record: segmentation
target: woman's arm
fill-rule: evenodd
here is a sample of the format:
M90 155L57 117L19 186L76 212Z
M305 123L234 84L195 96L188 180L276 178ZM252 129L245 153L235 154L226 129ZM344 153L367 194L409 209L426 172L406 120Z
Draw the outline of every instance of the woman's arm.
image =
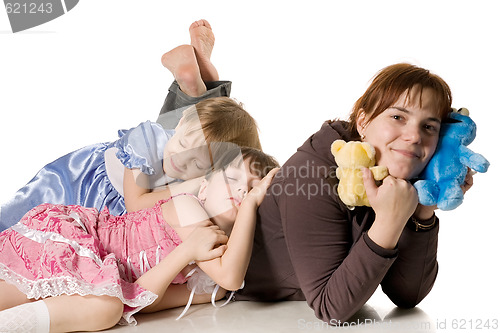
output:
M383 292L390 298L393 303L402 308L410 308L414 307L423 300L433 287L438 271L437 253L439 225L436 217L435 225L432 229L425 231L416 231L414 223L410 220L404 229L400 237L398 245L398 258L388 271L381 284Z
M438 266L437 261L437 252L438 230L434 214L435 207L430 207L419 205L415 190L409 182L389 176L384 181L381 187L377 188L370 175L366 172L364 181L368 196L375 212L375 220L367 235L379 246L389 249L398 248L398 258L388 271L381 284L383 290L396 305L406 308L414 307L425 297L432 288L437 275ZM420 220L420 224L432 225L432 229L416 231L416 224L410 219L411 215Z
M434 211L438 208L435 206L424 206L419 204L413 215L421 222L427 220L424 224L434 223L434 226L428 230L424 230L416 231L415 225L411 220L406 226L403 231L399 240L398 247L399 254L398 259L389 270L382 283L382 289L395 304L404 308L410 308L415 306L429 293L432 288L438 273L437 251L438 243L439 221L437 217L434 217ZM473 172L469 169L462 187L464 195L473 185Z
M287 190L287 195L280 195L277 199L288 253L301 288L309 304L315 311L317 317L327 322L346 321L365 304L375 291L397 258L398 250L394 248L407 220L415 209L416 203L416 194L410 184L389 178L379 187L374 209L378 219L372 224L373 212L370 208L359 207L352 211L347 210L340 202L334 187L328 187L328 180L320 176L298 177L291 175L281 186ZM390 210L391 206L399 209ZM369 236L373 231L373 239Z
M360 309L372 295L382 281L390 289L391 299L400 297L404 300L410 291L395 287L403 281L405 275L418 273L420 279L427 269L433 266L432 261L409 271L408 266L403 265L386 279L388 272L399 259L397 254L402 250L395 248L408 220L416 206L416 194L409 183L392 178L385 180L382 186L377 188L365 186L375 213L375 220L372 225L368 220L370 215L369 208L360 207L353 211L348 211L336 200L331 197L337 194L321 192L308 198L299 191L294 195L280 196L279 203L288 250L302 290L308 302L315 311L317 317L327 322L335 322L346 321ZM299 188L325 188L324 178L290 178L288 182ZM428 282L415 279L411 281L411 288L428 288ZM366 226L368 232L362 233L362 227ZM430 274L429 281L435 277ZM359 238L352 239L357 234ZM403 276L396 274L404 272ZM365 175L372 177L369 172Z
M153 312L164 308L161 303L164 302L163 297L168 287L181 270L194 260L210 260L214 258L219 257L223 254L227 247L226 245L220 245L227 243L227 236L219 228L208 223L204 223L194 229L187 239L160 261L160 263L141 276L135 283L159 296L152 304L147 307L147 312Z
M382 247L390 250L395 248L398 242L404 227L411 216L416 209L418 203L418 199L416 190L408 181L390 176L386 177L380 187L376 186L372 173L367 168L363 168L363 179L368 199L375 213L375 220L368 232L368 236L377 244Z

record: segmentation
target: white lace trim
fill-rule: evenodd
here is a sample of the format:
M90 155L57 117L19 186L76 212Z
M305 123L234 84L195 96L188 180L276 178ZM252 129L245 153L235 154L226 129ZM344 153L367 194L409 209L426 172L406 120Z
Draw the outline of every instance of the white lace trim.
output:
M105 295L119 298L122 303L135 309L129 312L124 312L122 317L126 323L134 325L137 323L133 315L156 300L158 296L151 292L146 290L133 299L125 299L120 285L116 283L103 285L96 285L89 283L70 277L58 277L46 279L30 280L17 274L0 262L0 279L14 285L30 299L36 299L59 296L64 294L71 295L77 294L81 296L90 295L102 296Z

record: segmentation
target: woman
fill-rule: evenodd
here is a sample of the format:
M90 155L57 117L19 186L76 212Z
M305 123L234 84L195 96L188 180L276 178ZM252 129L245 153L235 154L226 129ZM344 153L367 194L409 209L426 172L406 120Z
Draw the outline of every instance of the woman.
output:
M258 220L252 258L245 278L246 287L238 293L236 299L245 300L306 300L321 320L333 323L347 320L364 305L380 284L384 292L399 307L408 308L416 306L430 291L436 278L438 265L436 260L439 222L434 213L435 207L419 206L416 191L410 181L419 175L436 150L441 122L451 109L451 93L447 84L439 77L422 68L407 64L396 64L381 70L361 98L355 103L349 122L337 121L326 122L318 132L312 135L284 165L275 178L258 212ZM371 207L356 207L351 210L341 202L336 192L335 161L330 152L330 144L337 139L366 141L375 147L377 164L388 167L389 175L378 188L369 172L364 172L364 182ZM472 185L472 175L467 176L464 192Z

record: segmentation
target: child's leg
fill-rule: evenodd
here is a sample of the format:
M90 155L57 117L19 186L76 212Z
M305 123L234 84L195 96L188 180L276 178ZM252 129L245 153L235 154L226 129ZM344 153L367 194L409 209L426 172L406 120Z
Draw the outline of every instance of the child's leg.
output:
M48 309L50 320L50 332L91 331L100 330L112 327L117 324L123 313L123 304L118 298L107 296L95 296L63 295L55 297L51 297L43 299ZM20 305L28 306L27 302L32 304L36 301L27 299L25 294L21 292L14 286L3 281L0 281L0 311L5 310L10 310Z
M50 332L57 332L84 331L96 331L110 328L116 325L119 321L123 313L123 304L118 298L107 296L96 296L62 295L60 296L48 298L44 300L49 311L50 317Z
M30 302L26 295L20 291L17 287L2 280L0 280L0 311L19 305Z
M38 333L49 333L50 329L50 317L48 309L44 301L40 300L16 306L0 312L0 332L6 333L11 332Z
M163 123L159 121L166 128L174 128L182 115L182 112L177 109L195 104L205 99L213 97L230 96L231 86L231 81L219 81L218 73L210 59L215 40L214 35L209 23L205 20L200 20L192 23L189 29L191 40L191 46L193 47L198 68L198 73L191 72L195 66L189 67L190 71L186 71L186 66L184 66L183 78L186 82L179 82L174 81L170 88L159 115L176 110L176 115L172 114L162 117ZM198 75L205 86L205 92L197 96L186 92L189 88L187 82L194 83L195 87L199 86ZM166 53L162 58L163 65L169 69L175 67L173 54ZM189 61L191 64L192 60L190 57ZM176 74L173 73L176 78Z
M209 23L205 20L200 20L191 24L189 29L191 40L191 45L182 45L166 53L162 57L162 63L166 68L170 70L179 84L182 91L188 95L193 97L197 97L204 93L206 89L204 82L219 81L219 76L217 70L210 60L215 40L213 32Z

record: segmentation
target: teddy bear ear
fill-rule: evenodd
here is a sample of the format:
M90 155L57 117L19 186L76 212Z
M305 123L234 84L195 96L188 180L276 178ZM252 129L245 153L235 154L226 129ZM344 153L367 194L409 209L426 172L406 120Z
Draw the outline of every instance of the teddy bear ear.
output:
M373 159L375 156L375 150L373 146L367 142L363 142L362 145L362 146L366 152L368 157L371 159Z
M332 143L331 147L331 151L334 156L346 143L344 140L336 140Z

